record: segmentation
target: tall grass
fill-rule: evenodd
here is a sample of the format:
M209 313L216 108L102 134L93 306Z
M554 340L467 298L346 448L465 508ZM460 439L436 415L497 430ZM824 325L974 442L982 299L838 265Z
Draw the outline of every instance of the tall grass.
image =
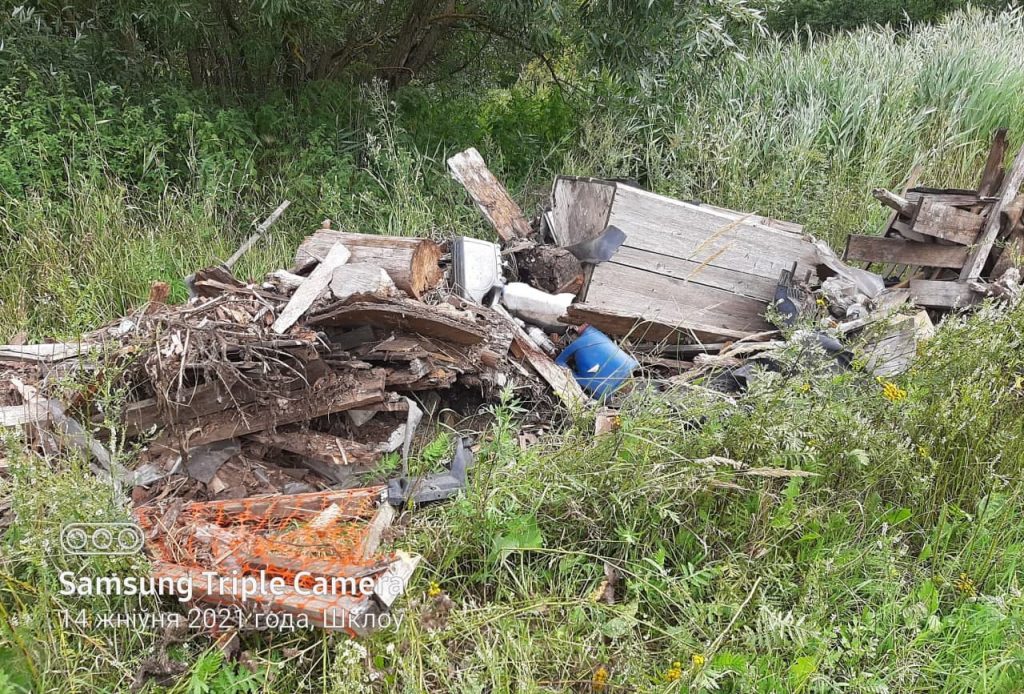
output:
M588 122L584 140L589 146L569 155L569 168L584 174L604 173L637 176L659 191L802 222L814 233L838 245L848 234L876 231L885 214L869 195L875 186L899 186L915 163L922 165L922 184L975 187L993 130L1008 126L1014 145L1024 142L1024 51L1014 38L1024 30L1024 14L1016 12L989 17L976 12L957 13L939 26L923 26L904 36L885 28L864 29L827 39L809 36L802 42L773 38L746 57L736 57L681 80L675 92L660 90Z

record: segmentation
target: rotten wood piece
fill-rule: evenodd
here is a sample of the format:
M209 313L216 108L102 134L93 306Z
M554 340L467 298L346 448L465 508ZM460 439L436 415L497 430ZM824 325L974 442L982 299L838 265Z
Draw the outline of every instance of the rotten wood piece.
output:
M385 271L398 288L416 298L437 286L443 277L439 262L442 255L440 246L431 240L422 238L385 236L353 233L321 228L303 241L296 254L295 263L298 268L325 256L335 243L342 243L351 253L350 262L377 266Z
M520 207L512 200L506 189L487 167L480 153L474 148L470 148L449 158L447 164L452 177L464 187L482 214L496 231L500 239L505 243L532 236L532 230Z
M889 377L898 375L908 370L917 354L919 343L934 336L935 329L926 311L919 311L912 316L902 316L893 320L881 334L870 340L861 348L866 358L865 366L868 371L876 376Z
M309 430L298 427L287 427L250 434L247 439L274 448L287 451L323 463L336 466L369 465L375 462L379 457L379 453L374 447L327 433Z
M346 263L351 256L350 251L341 242L334 244L323 259L316 267L305 282L297 288L288 303L278 316L272 326L273 332L284 333L309 310L313 303L324 294L332 280L335 270Z
M1005 173L1003 163L1008 146L1007 133L1007 128L999 128L996 132L980 179L977 191L979 196L992 196L999 190Z
M585 278L583 266L577 258L565 248L544 245L529 248L516 254L521 280L535 287L551 294L566 293L576 294L582 289Z
M906 198L896 194L883 188L876 188L872 190L872 196L882 204L894 210L899 214L912 220L917 210L917 205Z

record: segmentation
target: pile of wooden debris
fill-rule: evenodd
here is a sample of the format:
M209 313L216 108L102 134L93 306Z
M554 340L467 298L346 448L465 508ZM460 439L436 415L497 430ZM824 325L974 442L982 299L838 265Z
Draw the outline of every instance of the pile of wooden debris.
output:
M334 231L329 220L300 244L292 266L251 284L235 279L230 268L288 206L284 203L228 261L185 278L191 297L185 305L167 305L168 284L156 283L145 306L71 344L1 346L0 424L26 427L31 452L49 458L75 451L115 486L129 488L157 575L180 579L226 561L243 574L270 570L275 576L339 576L408 577L416 558L378 553L377 545L397 506L451 497L464 485L468 446L460 436L451 471L416 483L405 467L422 419L436 428L448 413L472 417L512 387L540 421L548 421L560 399L568 413L592 403L608 405L630 377L645 372L649 385L702 383L740 389L763 368L778 368L784 328L800 328L790 339L827 356L830 368L848 368L853 360L848 337L858 333L867 368L882 376L901 372L932 327L928 310L962 307L985 294L1019 294L1017 263L1024 245L1021 221L1024 150L1004 175L1005 133L999 134L976 192L909 188L900 195L875 191L894 211L882 237L851 236L845 259L885 265L882 274L849 265L803 233L799 225L656 195L625 183L559 176L548 208L531 224L473 148L450 158L448 167L495 230L501 244L463 237L443 241ZM378 614L395 596L386 599L335 593L314 604L293 593L263 606L296 614L337 606L351 616ZM206 601L238 604L230 591L199 596ZM402 461L403 476L384 480L395 468L382 460Z

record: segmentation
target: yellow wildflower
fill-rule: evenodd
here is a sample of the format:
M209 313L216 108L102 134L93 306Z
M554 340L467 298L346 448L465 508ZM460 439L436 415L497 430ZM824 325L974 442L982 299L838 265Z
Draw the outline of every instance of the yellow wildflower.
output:
M892 402L899 402L907 397L907 391L894 383L887 381L883 381L882 384L883 388L882 395L888 400Z
M603 664L598 666L593 675L592 682L592 688L596 691L601 691L605 689L610 676L608 669Z
M693 670L699 670L705 666L706 662L706 657L702 654L691 654L691 666Z
M671 665L671 667L666 670L664 674L664 679L668 682L673 682L677 681L681 678L683 673L681 663L678 661L674 661Z
M442 591L439 582L435 581L431 581L429 585L427 593L429 597L434 598L440 595Z
M825 308L827 304L826 300L822 297L817 297L816 302L817 306L821 307Z
M977 593L976 585L967 573L961 573L954 583L954 587L962 594L969 597L974 597Z
M810 392L811 388L811 384L809 383L804 383L798 386L798 391L802 393L806 393Z

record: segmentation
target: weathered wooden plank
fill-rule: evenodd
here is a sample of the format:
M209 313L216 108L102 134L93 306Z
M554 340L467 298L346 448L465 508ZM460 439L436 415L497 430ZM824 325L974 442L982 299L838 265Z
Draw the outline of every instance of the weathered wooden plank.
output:
M882 204L897 212L899 214L907 218L913 218L916 211L917 205L905 197L896 194L884 188L876 188L872 190L872 196Z
M568 246L595 238L607 228L609 216L616 189L616 183L597 179L557 176L553 185L551 196L552 209L548 218L552 237L558 246Z
M25 404L0 407L0 427L14 427L46 420L49 416L47 410L36 403L25 403Z
M1007 135L1007 128L1000 128L996 131L978 186L978 196L993 196L1000 188L1004 174L1003 163L1008 146Z
M861 235L851 235L848 239L846 260L903 264L924 267L937 267L958 269L962 268L967 259L969 251L966 247L960 246L933 244L926 244L908 240Z
M1002 219L1001 211L1004 206L1009 206L1017 196L1024 181L1024 146L1022 146L1015 159L1010 169L1004 177L1001 190L997 200L993 205L986 218L984 226L977 240L977 244L970 257L960 274L961 281L980 278L1000 230Z
M709 344L748 337L751 332L744 330L733 330L716 328L709 326L701 326L690 320L687 326L665 323L640 317L636 311L620 313L602 306L585 303L578 303L570 306L565 321L575 325L587 324L592 325L608 335L618 337L627 337L634 342L667 342L672 343L683 342Z
M606 263L596 267L585 300L589 304L604 307L618 313L640 315L645 319L684 328L706 329L711 328L757 332L771 328L762 316L767 306L766 302L734 294L728 291L694 284L639 269Z
M656 273L690 283L728 291L741 295L762 300L773 298L778 279L772 279L662 254L630 247L621 247L610 263Z
M927 199L933 202L961 208L971 208L979 204L983 204L976 192L957 189L946 189L924 188L919 187L906 192L905 196L908 201L916 205L923 199Z
M50 344L9 345L0 345L0 361L21 361L42 363L59 361L74 357L88 349L89 345L78 343L52 343Z
M589 402L589 398L583 391L570 370L556 363L536 345L526 332L502 306L498 305L494 309L507 323L512 333L512 343L511 350L514 356L528 363L566 405L572 408L578 408Z
M986 219L980 215L924 198L921 202L918 212L913 224L913 230L922 234L964 245L972 245L976 240Z
M483 215L504 242L531 236L532 232L529 224L518 205L512 200L506 189L489 170L479 152L474 148L470 148L449 158L447 164L452 177L465 188Z
M282 333L289 329L298 319L302 317L315 301L325 293L333 277L335 270L346 263L352 254L342 243L336 243L313 271L305 282L296 289L286 306L277 317L272 326L273 332Z
M791 269L794 261L798 263L796 276L802 278L808 271L813 275L816 270L816 257L813 246L806 238L799 235L732 218L705 207L693 205L628 186L618 186L608 224L617 226L626 233L625 247L651 251L699 263L776 280L782 270Z
M944 308L948 309L968 307L981 300L981 295L973 291L966 283L961 282L913 279L910 283L911 300L917 305L930 308Z

